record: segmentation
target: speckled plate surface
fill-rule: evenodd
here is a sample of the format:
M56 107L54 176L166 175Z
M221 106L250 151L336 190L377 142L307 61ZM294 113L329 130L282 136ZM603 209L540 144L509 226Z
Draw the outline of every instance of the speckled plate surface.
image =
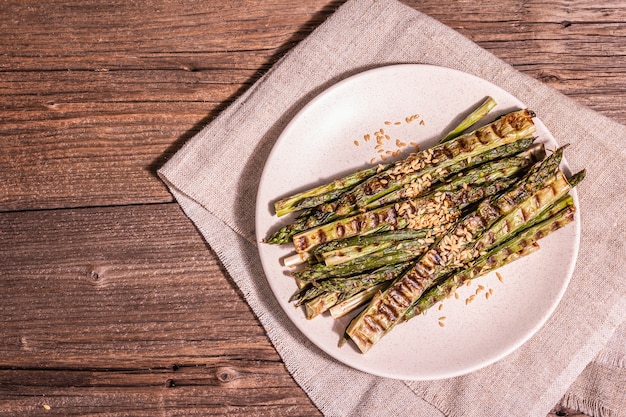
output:
M540 241L541 250L500 269L502 283L493 272L458 290L459 298L445 300L441 309L436 306L424 314L396 327L366 354L362 354L350 343L339 348L338 343L352 315L334 321L328 314L307 321L303 310L289 303L289 298L298 288L281 261L293 252L292 247L259 243L259 252L267 279L282 308L302 333L323 351L346 365L379 376L409 380L430 380L462 375L496 362L522 345L544 324L559 302L569 282L577 255L581 223L577 214L575 222ZM405 155L412 150L408 145L414 141L422 149L429 147L461 120L468 111L490 95L498 102L493 117L526 106L509 93L486 81L463 72L435 66L407 64L383 67L360 73L332 86L306 105L284 130L267 160L258 189L256 213L256 231L259 242L278 227L290 221L294 217L277 218L273 212L273 201L381 161L381 156L391 158L398 149ZM536 119L538 138L549 150L556 147L556 141L540 120ZM464 300L476 291L478 284L493 292L488 300L483 292L467 305ZM390 137L384 141L382 154L376 148L375 134L381 130ZM446 316L444 328L437 323L442 316ZM569 173L565 161L563 169ZM574 190L572 194L578 204Z

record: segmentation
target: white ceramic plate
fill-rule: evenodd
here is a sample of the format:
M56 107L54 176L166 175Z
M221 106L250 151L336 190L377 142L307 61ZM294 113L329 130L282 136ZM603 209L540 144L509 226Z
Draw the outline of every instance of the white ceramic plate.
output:
M352 315L335 321L327 314L307 321L303 310L289 303L289 298L298 288L281 262L284 257L293 253L292 247L259 243L259 252L267 279L278 301L295 325L316 345L335 359L354 368L379 376L409 380L428 380L458 376L494 363L522 345L544 324L561 299L573 271L578 249L580 222L578 216L575 222L540 241L541 251L499 269L505 283L500 282L493 272L458 291L461 297L445 300L440 311L437 305L426 313L396 327L366 354L362 354L350 343L339 348L338 343ZM408 64L383 67L361 73L335 84L306 105L286 128L277 141L266 163L258 191L256 213L256 233L259 241L294 217L277 218L273 212L273 203L278 199L328 181L371 164L371 160L381 155L375 150L374 132L382 128L392 139L385 142L385 149L396 151L396 138L406 143L417 142L422 150L431 146L489 94L498 102L493 117L525 106L516 98L494 85L472 75L441 67ZM537 118L538 142L545 142L547 149L555 149L556 141ZM488 300L482 292L469 306L464 300L476 291L478 283L494 291ZM441 316L446 316L444 328L437 325ZM406 117L420 115L408 124ZM371 134L371 141L364 141L365 134ZM576 193L572 193L577 204Z

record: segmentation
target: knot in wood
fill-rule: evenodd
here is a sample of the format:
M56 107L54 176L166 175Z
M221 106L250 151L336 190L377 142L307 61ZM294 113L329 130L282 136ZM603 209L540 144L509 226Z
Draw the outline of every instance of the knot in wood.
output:
M238 377L238 373L236 370L229 367L218 367L216 371L216 376L219 382L224 383L229 383L237 379Z

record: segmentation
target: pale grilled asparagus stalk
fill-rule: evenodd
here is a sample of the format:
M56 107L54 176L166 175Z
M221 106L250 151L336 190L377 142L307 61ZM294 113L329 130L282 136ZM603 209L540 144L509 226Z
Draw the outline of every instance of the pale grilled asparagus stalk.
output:
M392 164L385 164L364 169L327 183L282 199L278 201L274 204L276 215L280 217L294 211L313 207L332 200L338 197L341 193L375 174L392 166ZM443 143L458 136L488 114L497 104L493 97L488 97L478 108L473 111L445 136L439 142Z
M277 216L283 216L291 212L314 207L321 204L335 199L344 191L359 183L375 174L392 166L394 164L382 164L377 166L364 169L327 183L282 199L273 204ZM488 97L479 107L474 110L445 136L440 141L440 143L446 142L460 135L466 130L488 114L497 104L493 97Z

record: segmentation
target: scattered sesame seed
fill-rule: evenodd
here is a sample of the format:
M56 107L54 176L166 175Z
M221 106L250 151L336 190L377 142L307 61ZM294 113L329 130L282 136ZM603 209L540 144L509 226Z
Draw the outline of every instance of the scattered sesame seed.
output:
M440 304L438 308L438 309L440 312L443 308L443 304Z
M421 125L425 125L425 124L424 120L421 120L419 124Z
M370 140L371 138L370 134L365 134L364 137L364 139L366 142Z
M438 325L443 328L444 326L445 328L445 323L444 323L440 321L439 320Z
M399 121L397 121L393 124L396 125L401 125L401 122Z
M393 123L390 121L385 121L384 124L386 125L390 125Z
M354 143L357 147L358 146L361 144L356 140L355 139Z
M496 275L499 281L503 283L504 281L503 277L502 276L499 272L496 271Z

